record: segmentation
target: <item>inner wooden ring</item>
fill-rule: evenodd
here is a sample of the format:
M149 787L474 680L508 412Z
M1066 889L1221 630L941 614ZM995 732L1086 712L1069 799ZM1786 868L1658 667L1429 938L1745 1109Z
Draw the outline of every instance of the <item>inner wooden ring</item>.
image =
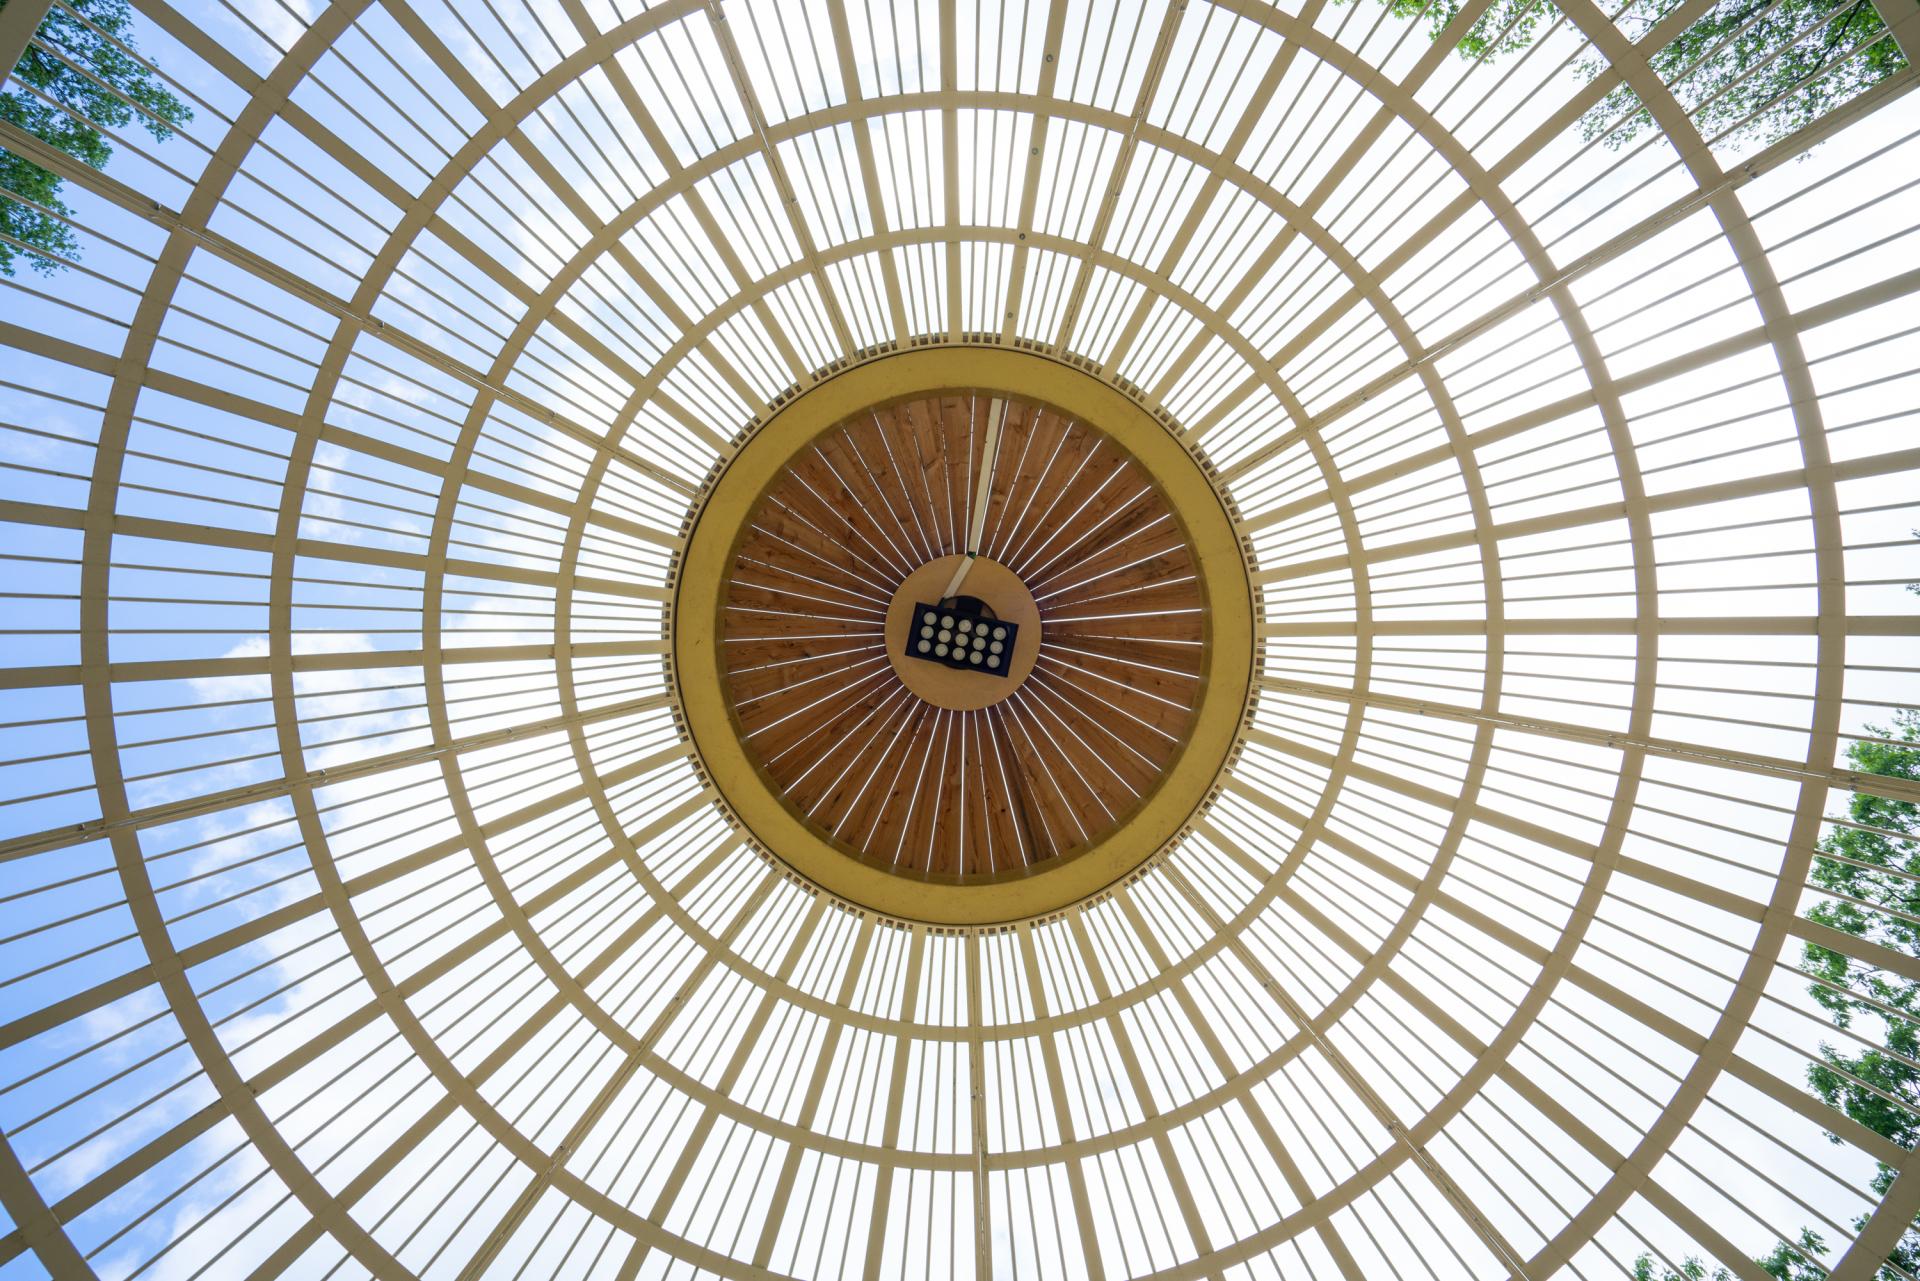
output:
M966 670L914 659L904 654L915 604L936 602L965 556L952 554L929 562L909 576L897 591L888 610L885 631L888 658L904 685L924 702L953 711L975 711L1000 702L1020 687L1032 670L1043 640L1040 610L1025 585L1011 570L985 557L976 557L961 587L961 593L981 599L1001 621L1018 624L1019 632L1005 676Z
M842 854L887 873L952 885L992 885L1038 873L1111 841L1159 792L1188 740L1208 684L1211 641L1204 576L1186 526L1152 473L1098 423L1025 398L983 389L872 403L811 436L760 482L722 573L718 663L743 756L790 815ZM977 597L1019 628L1008 678L906 657L902 652L915 604L934 604L951 594ZM948 590L970 540L979 552L957 594Z

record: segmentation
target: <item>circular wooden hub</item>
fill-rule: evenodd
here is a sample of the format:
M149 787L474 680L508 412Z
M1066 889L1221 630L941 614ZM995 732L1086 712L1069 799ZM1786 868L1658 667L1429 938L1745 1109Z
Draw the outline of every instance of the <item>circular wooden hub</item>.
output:
M1003 701L1027 679L1037 658L1043 635L1039 609L1018 575L986 557L975 557L959 590L986 603L997 620L1017 626L1004 674L963 670L912 656L920 643L931 644L948 635L944 630L923 641L910 634L915 605L937 603L966 557L953 554L928 562L909 576L897 591L887 613L885 629L887 655L894 671L910 691L932 706L954 711L976 711Z
M801 450L764 487L736 547L722 595L725 688L749 757L792 811L846 854L903 874L957 881L996 879L1048 864L1098 842L1126 820L1162 779L1190 729L1207 661L1203 593L1185 529L1142 468L1102 431L1032 402L984 391L877 406L838 424ZM904 653L914 604L939 602L970 540L980 552L960 589L1021 626L1007 676L957 670Z

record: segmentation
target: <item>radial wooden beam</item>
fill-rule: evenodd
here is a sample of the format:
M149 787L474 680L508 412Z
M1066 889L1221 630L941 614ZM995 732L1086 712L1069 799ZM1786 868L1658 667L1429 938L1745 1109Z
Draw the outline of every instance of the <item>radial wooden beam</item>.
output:
M1789 1160L1829 1199L1835 1281L1867 1281L1920 1205L1910 1168L1879 1198L1847 1180L1911 1156L1801 1088L1807 1045L1850 1038L1781 997L1802 941L1912 977L1913 961L1802 915L1824 820L1854 787L1908 799L1912 785L1844 768L1846 747L1906 691L1897 496L1920 460L1862 405L1914 369L1897 336L1920 276L1853 236L1857 279L1780 227L1859 211L1910 233L1910 203L1807 149L1833 140L1900 160L1911 66L1766 148L1711 139L1647 50L1706 6L1691 0L1639 45L1589 0L1561 4L1550 51L1605 77L1584 88L1544 76L1525 109L1483 129L1545 53L1462 63L1452 38L1489 8L1470 2L1437 41L1376 5L1150 4L1132 31L1031 4L1017 55L971 37L955 0L897 42L836 4L810 46L721 0L671 0L605 26L586 5L461 9L461 40L406 5L335 4L234 38L146 0L134 12L170 39L159 73L223 89L170 144L128 130L102 173L6 127L3 141L69 183L87 276L7 283L10 431L61 458L7 452L9 775L33 778L5 809L9 970L0 1262L67 1276L164 1261L258 1270L444 1271L693 1268L730 1278L807 1273L802 1239L871 1277L913 1269L895 1244L941 1223L978 1276L1046 1240L1097 1275L1214 1276L1243 1265L1372 1280L1368 1243L1400 1233L1443 1267L1532 1278L1710 1253L1733 1269L1803 1225L1772 1172ZM666 610L683 528L739 438L851 362L865 278L882 345L1031 345L1130 392L1214 459L1261 588L1263 668L1234 765L1190 835L1119 894L1007 932L900 928L791 882L731 832L674 719ZM1058 858L1153 782L1191 707L1197 633L1178 539L1092 425L1014 411L991 448L992 414L958 400L883 407L805 460L739 545L736 704L829 824L977 876L968 849ZM962 717L892 691L876 631L895 573L974 544L1031 577L1049 642L1017 696ZM1264 242L1210 267L1236 226L1197 199L1152 252L1121 243L1128 213L1184 183L1242 199ZM1236 114L1198 112L1200 32L1275 49ZM1565 340L1553 399L1477 402L1519 331ZM1578 98L1621 85L1648 110L1648 148L1583 151ZM1647 327L1687 318L1646 361L1617 315L1652 255L1674 282ZM1552 182L1613 192L1606 234L1587 241L1538 210ZM295 243L282 211L366 202L365 244ZM719 297L641 264L642 241L684 224L688 262L719 260ZM898 180L877 128L928 112L927 191ZM1491 246L1513 269L1433 319L1434 282ZM837 240L800 198L804 175L865 205L871 224ZM992 114L1032 124L1027 154L963 154L964 123ZM1062 216L1044 182L1067 184L1118 139L1084 224ZM1746 362L1744 440L1713 447L1721 371ZM358 1123L318 1081L355 1100L410 1087L405 1124ZM1019 191L1005 220L967 212L977 158ZM233 1144L268 1201L200 1199ZM1357 211L1423 190L1421 155L1457 184L1371 229ZM50 4L0 8L0 63L11 66ZM910 320L922 259L944 266L946 305L920 334ZM1103 281L1125 290L1104 351L1079 334ZM968 272L997 254L1012 277L974 324ZM1305 178L1256 146L1269 118L1322 168ZM931 71L901 94L853 80L913 57ZM1920 6L1886 0L1891 40L1912 58ZM709 87L646 83L665 45ZM428 1166L442 1126L485 1154ZM1717 258L1711 287L1684 272L1694 238ZM442 293L424 260L498 298ZM1692 1147L1733 1134L1706 1168L1676 1174ZM858 174L818 171L847 134ZM573 225L521 222L516 206L546 204ZM646 1196L620 1182L662 1152Z

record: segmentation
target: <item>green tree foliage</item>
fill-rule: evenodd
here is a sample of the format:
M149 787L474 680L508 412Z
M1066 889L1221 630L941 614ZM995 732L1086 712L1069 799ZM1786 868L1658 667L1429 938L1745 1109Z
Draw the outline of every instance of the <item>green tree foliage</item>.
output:
M1700 131L1710 137L1729 130L1764 143L1784 137L1906 65L1871 0L1716 0L1706 12L1648 53L1649 66L1691 112ZM1461 54L1471 58L1492 58L1524 49L1561 19L1553 0L1495 0L1456 43ZM1614 148L1624 147L1654 125L1635 90L1618 83L1580 119L1583 136ZM1628 0L1622 7L1603 5L1628 39L1640 43L1683 7L1684 0ZM1462 0L1384 0L1401 17L1425 17L1430 37L1437 38L1462 9ZM1590 81L1609 70L1605 60L1591 56L1576 63L1578 72Z
M1705 1264L1697 1258L1691 1257L1684 1260L1677 1271L1670 1267L1661 1267L1656 1274L1657 1265L1651 1255L1642 1253L1635 1261L1630 1274L1632 1281L1733 1281L1731 1274L1723 1268L1717 1269L1709 1275Z
M97 169L106 167L113 150L101 131L139 124L158 142L191 119L191 113L135 53L131 33L133 19L128 0L58 0L41 23L36 44L29 46L13 74L16 87L0 95L0 118ZM13 197L0 202L0 232L10 239L0 240L0 274L13 276L16 257L43 274L51 274L79 252L76 237L60 217L72 212L60 198L61 178L40 166L0 149L0 188Z
M1920 984L1824 946L1806 944L1800 967L1813 981L1811 992L1839 1028L1872 1029L1881 1046L1847 1054L1824 1043L1808 1073L1808 1084L1825 1102L1906 1150L1920 1145ZM1808 911L1809 918L1838 931L1911 956L1920 954L1920 804L1858 792L1850 796L1846 818L1823 842L1812 872L1813 883L1834 896ZM1895 714L1891 728L1869 727L1870 740L1853 743L1848 752L1851 768L1866 773L1920 783L1920 713L1904 710ZM1920 1268L1920 1223L1918 1219L1898 1241L1890 1261L1910 1273ZM1898 1171L1880 1163L1871 1186L1884 1196Z
M1817 1259L1825 1254L1826 1246L1819 1234L1803 1229L1796 1247L1781 1243L1768 1255L1754 1261L1763 1272L1780 1281L1826 1281L1828 1272L1810 1259ZM1704 1262L1695 1257L1686 1258L1677 1271L1670 1267L1659 1267L1651 1255L1643 1253L1635 1260L1629 1275L1633 1281L1735 1281L1732 1275L1726 1268L1716 1268L1710 1275Z
M1826 1281L1828 1274L1816 1261L1826 1254L1826 1244L1818 1234L1808 1229L1803 1229L1797 1244L1797 1250L1785 1243L1778 1244L1772 1252L1755 1261L1762 1270L1779 1281Z
M1881 1044L1849 1054L1823 1042L1807 1072L1808 1085L1824 1102L1906 1150L1920 1145L1920 983L1811 941L1804 946L1800 969L1812 980L1809 991L1838 1028L1853 1029ZM1920 954L1920 804L1857 791L1850 795L1846 814L1821 843L1812 867L1812 884L1832 895L1807 911L1809 919L1865 941L1912 956ZM1848 749L1849 764L1856 772L1920 783L1920 712L1899 710L1890 728L1874 726ZM1805 1228L1794 1243L1781 1242L1755 1264L1778 1281L1826 1281L1826 1241ZM1704 1265L1690 1257L1677 1273L1644 1254L1634 1261L1633 1281L1723 1281L1729 1274L1719 1269L1709 1278ZM1902 1271L1882 1269L1881 1281L1920 1271L1920 1219L1915 1219L1886 1260ZM1898 1172L1882 1162L1871 1182L1872 1191L1884 1197ZM1870 1217L1862 1214L1853 1224L1860 1231Z

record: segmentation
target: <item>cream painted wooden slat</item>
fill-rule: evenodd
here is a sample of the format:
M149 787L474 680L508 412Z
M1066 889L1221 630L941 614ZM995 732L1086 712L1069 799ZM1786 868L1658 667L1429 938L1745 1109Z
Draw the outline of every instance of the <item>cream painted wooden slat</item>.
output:
M1610 65L1607 78L1543 114L1501 158L1478 158L1423 93L1450 54L1444 37L1391 77L1343 21L1370 10L1177 0L1155 10L1142 84L1121 110L1062 100L1055 56L1074 36L1064 3L1043 4L1038 93L959 89L962 3L928 5L938 89L897 96L858 93L857 9L830 3L820 21L849 99L768 124L730 31L752 14L729 0L682 1L603 28L587 5L561 5L579 43L501 101L423 11L385 9L485 124L415 197L288 97L343 40L358 8L323 9L281 62L259 75L157 0L141 1L185 47L227 75L249 106L178 210L5 132L7 144L159 230L164 243L125 326L101 347L0 325L0 343L111 384L85 505L8 500L0 519L80 541L73 657L0 672L0 690L77 691L101 816L11 838L0 856L16 859L104 840L145 960L9 1022L1 1039L15 1048L158 985L216 1102L49 1201L9 1145L0 1160L0 1198L14 1219L0 1261L32 1251L58 1276L91 1270L64 1229L230 1119L290 1194L300 1220L264 1266L285 1267L328 1238L376 1276L412 1274L366 1207L383 1178L424 1180L411 1155L438 1123L466 1120L500 1147L524 1183L480 1248L452 1265L473 1276L543 1231L546 1196L620 1232L627 1275L670 1258L726 1276L768 1276L785 1223L776 1207L733 1256L664 1229L701 1185L691 1141L653 1205L622 1205L569 1166L568 1153L603 1129L620 1081L652 1071L696 1111L702 1136L727 1122L789 1147L764 1173L782 1206L809 1158L859 1162L875 1190L839 1253L874 1277L906 1208L897 1177L971 1175L960 1254L984 1281L1007 1220L987 1195L992 1176L1064 1165L1073 1214L1061 1229L1101 1266L1088 1163L1140 1144L1166 1165L1170 1206L1203 1253L1158 1275L1206 1277L1312 1236L1349 1278L1372 1207L1417 1169L1512 1277L1544 1279L1647 1208L1747 1278L1750 1241L1657 1175L1736 1082L1817 1127L1823 1106L1739 1045L1803 939L1914 978L1912 959L1798 916L1822 817L1849 788L1913 800L1914 785L1842 769L1855 651L1920 634L1911 615L1861 612L1848 504L1920 471L1912 449L1830 457L1827 393L1805 348L1821 325L1872 328L1920 283L1909 266L1806 307L1793 306L1745 200L1814 142L1842 140L1912 90L1911 68L1786 141L1730 163L1714 152L1635 46L1588 0L1560 10ZM988 934L967 933L957 1011L934 956L950 936L812 897L797 933L760 963L745 958L773 918L756 911L794 890L773 864L743 863L754 889L715 925L703 899L748 852L726 836L685 876L656 873L654 841L677 823L722 820L726 781L700 775L659 685L647 684L671 645L672 576L685 527L615 509L622 471L648 476L695 515L704 487L649 457L648 421L676 423L720 465L789 390L757 387L717 337L737 317L759 323L798 390L834 376L808 367L768 300L789 285L818 288L841 362L885 357L855 352L831 269L875 255L894 345L1038 345L1063 358L1096 270L1143 286L1099 375L1159 413L1217 339L1252 371L1182 429L1204 447L1256 393L1277 404L1284 423L1215 477L1229 491L1297 449L1324 491L1239 509L1267 610L1257 632L1268 657L1240 744L1319 780L1317 796L1281 795L1236 764L1181 848L1110 896L1015 928L1030 1016L987 1020ZM338 297L208 225L255 139L282 120L402 212L353 298ZM123 512L135 400L146 389L272 424L296 439L272 533ZM335 325L302 411L272 410L228 387L149 366L197 250L319 309ZM1674 148L1681 191L1564 261L1512 199L1513 180L1612 83L1632 86ZM125 659L112 647L117 537L268 556L266 653ZM1649 494L1628 403L1665 383L1756 353L1776 362L1799 461ZM1698 214L1709 214L1758 322L1615 375L1582 290L1636 251ZM266 677L283 778L140 804L129 793L127 700L151 682ZM206 940L176 943L145 833L270 802L290 806L319 888ZM343 1188L317 1177L260 1097L388 1019L443 1097ZM299 1036L266 1070L243 1076L191 972L301 924L336 929L371 999ZM1663 612L1659 529L1715 504L1805 498L1808 607L1688 617ZM1527 1077L1514 1056L1573 990L1682 1051L1677 1089L1627 1151ZM1537 1246L1517 1241L1434 1154L1495 1083L1536 1111L1561 1146L1607 1170ZM1651 781L1678 767L1779 790L1781 865L1758 898L1626 848ZM1722 1009L1692 1028L1583 956L1632 882L1744 927ZM1660 663L1715 636L1803 644L1802 746L1733 748L1659 723L1680 705ZM750 985L746 1036L718 1071L701 1076L653 1052L677 1001L647 1029L623 1025L593 993L626 948L654 929L679 931L696 959L681 1000L708 974ZM1145 1081L1155 1042L1127 1025L1161 997L1199 1026L1202 972L1245 964L1301 1030L1235 1075L1223 1030L1201 1027L1195 1046L1226 1082L1156 1112ZM526 130L531 116L586 74L604 75L668 177L612 218L600 219ZM1210 16L1251 22L1284 42L1220 155L1152 120L1177 34ZM471 396L445 461L325 419L355 342L368 334L460 383ZM525 311L483 370L374 316L419 235L432 235ZM455 228L455 193L496 146L520 158L587 229L549 279L522 279ZM1367 262L1328 228L1328 202L1395 122L1447 161L1467 190ZM294 653L303 557L419 574L420 640L391 652ZM411 469L436 488L425 553L299 536L323 446ZM680 164L664 141L674 104L643 101L615 55L676 23L719 32L721 83L751 125L744 136ZM1237 153L1290 66L1311 63L1368 93L1331 165L1306 192L1269 188ZM1472 208L1524 261L1524 282L1423 343L1388 281ZM1175 1131L1238 1104L1303 1208L1236 1241L1208 1239L1205 1169L1181 1165ZM1620 616L1515 617L1501 547L1618 521L1629 608ZM420 668L429 746L310 768L308 680ZM1593 413L1620 497L1512 520L1488 495L1498 446L1579 412ZM1486 425L1454 407L1471 378L1442 371L1497 326L1535 308L1563 329L1582 388ZM509 1061L573 1015L618 1049L621 1063L556 1142L536 1143L491 1096ZM318 789L391 781L426 766L437 777L450 833L371 875L345 876ZM422 972L395 981L369 907L411 871L470 868L492 922ZM1422 1014L1471 1066L1420 1114L1395 1115L1345 1040L1384 993ZM1375 1147L1351 1175L1317 1184L1255 1101L1312 1053L1364 1102L1349 1122ZM1564 855L1582 869L1565 917L1544 942L1462 894L1470 828ZM1616 754L1593 837L1555 829L1503 800L1494 756L1517 735ZM500 1048L463 1069L429 1029L446 1013L431 987L502 943L541 975L550 996L516 1015ZM1528 644L1561 634L1616 642L1618 727L1512 708ZM673 199L713 238L734 292L704 316L682 310L619 239ZM1491 1038L1467 1026L1490 1011L1408 978L1416 943L1457 928L1536 966ZM1040 234L1032 224L1043 162L1070 123L1126 138L1085 242ZM1168 282L1217 191L1245 191L1280 230L1240 287L1203 299ZM1139 146L1197 166L1202 193L1151 264L1122 260L1105 240ZM800 260L754 280L698 185L752 157L770 164ZM937 112L945 201L934 226L909 228L887 206L867 123L910 109ZM859 172L840 176L874 233L824 250L811 242L780 147L851 124ZM1017 226L961 225L960 111L1020 112L1032 121L1030 154L1009 157ZM639 369L558 307L574 282L612 260L676 332L662 360ZM1255 281L1295 243L1326 255L1340 284L1285 342L1264 350L1233 324ZM495 405L531 414L585 451L577 494L486 474L475 462ZM451 574L552 593L552 641L455 650ZM983 1087L987 1055L1036 1035L1059 1142L1009 1153L989 1150L1002 1099ZM754 1033L792 1010L828 1025L793 1117L774 1117L740 1098ZM621 383L610 422L578 421L516 388L547 326L596 358ZM1101 1134L1075 1128L1058 1037L1113 1029L1112 1071L1148 1104L1147 1116ZM456 511L475 498L550 516L558 570L457 556ZM1835 1133L1900 1174L1831 1275L1865 1281L1920 1207L1911 1157L1836 1116ZM1388 355L1331 402L1307 398L1283 370L1362 313L1380 320ZM1371 503L1437 467L1461 478L1462 527L1384 544L1366 532ZM911 1051L962 1048L971 1080L956 1151L921 1151L903 1123L938 1086L908 1074ZM852 1036L887 1037L897 1053L873 1091L874 1134L827 1134L833 1049ZM494 662L539 670L555 706L507 728L459 729L461 683ZM1408 455L1349 464L1337 435L1406 386L1432 404L1437 429ZM616 872L644 907L578 962L555 915L570 896ZM579 809L595 845L538 894L516 888L529 828ZM1258 959L1250 940L1275 915L1326 941L1336 976L1325 992ZM963 334L960 269L968 246L1009 254L1006 323ZM1030 340L1016 323L1036 250L1065 255L1073 282L1054 334ZM1448 734L1448 786L1382 768L1380 719ZM933 334L913 334L895 251L925 248L946 263L947 312ZM1408 616L1394 597L1423 556L1475 590L1469 617ZM1144 391L1126 373L1161 300L1193 317L1197 329ZM749 408L746 422L713 422L663 388L698 361ZM639 586L584 558L611 537L658 547L668 586ZM1442 667L1466 642L1472 688L1458 703L1406 693L1408 654ZM1397 895L1377 930L1312 886L1329 865L1361 889ZM1049 1001L1042 951L1063 927L1089 1003ZM610 639L582 594L669 607L667 619ZM1252 886L1243 905L1221 913L1197 878L1202 841ZM637 820L632 789L668 765L690 771L685 801ZM1308 556L1254 552L1259 537L1320 516L1332 533ZM846 911L858 922L844 971L822 987L805 975ZM1286 593L1324 578L1352 594L1337 616L1301 615ZM1087 921L1111 914L1148 976L1110 965ZM0 55L20 49L46 6L19 0L0 13ZM1169 890L1210 927L1197 943L1172 938L1156 896ZM1340 642L1340 672L1288 666L1305 644ZM616 739L649 716L666 737L630 758ZM1911 51L1920 8L1889 0L1894 40ZM485 763L529 773L501 812ZM1228 832L1234 805L1274 825L1259 843ZM866 987L896 980L899 994L864 1006ZM1379 827L1355 829L1356 804L1379 806ZM1661 28L1668 34L1704 7L1693 0ZM1413 811L1444 816L1428 835Z

